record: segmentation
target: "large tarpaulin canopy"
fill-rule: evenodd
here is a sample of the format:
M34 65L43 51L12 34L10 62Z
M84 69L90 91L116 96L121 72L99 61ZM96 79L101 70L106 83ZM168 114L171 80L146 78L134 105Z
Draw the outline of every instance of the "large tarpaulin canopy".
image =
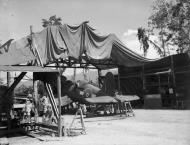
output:
M91 63L99 67L99 68L110 67L110 64L117 65L126 66L128 67L133 66L137 66L150 61L150 60L143 57L130 50L113 34L105 36L100 36L96 34L94 29L90 27L86 22L85 22L78 26L70 26L66 24L59 26L50 26L41 31L42 32L35 33L30 36L25 37L19 40L12 43L7 51L1 51L0 58L0 65L16 65L24 63L33 62L37 61L37 52L39 52L39 55L43 64L46 65L57 61L57 60L70 58L79 62Z
M154 89L154 93L159 90L159 86L164 87L168 87L173 86L174 80L176 88L180 88L186 86L188 89L190 85L190 54L188 53L180 53L182 54L177 54L169 56L163 58L146 64L147 65L136 67L121 67L119 68L119 72L121 80L120 81L121 89L123 94L136 94L142 98L144 93L145 93L144 90L143 85L145 86L146 84L146 89ZM144 78L144 83L143 80L143 76ZM174 77L175 74L175 79Z
M158 60L147 63L143 66L131 67L130 68L124 67L120 67L119 70L120 76L139 76L139 78L142 74L142 72L146 75L151 74L155 74L170 73L172 65L175 73L179 72L183 70L185 71L189 69L190 61L190 54L188 53L181 53L179 54L171 55Z

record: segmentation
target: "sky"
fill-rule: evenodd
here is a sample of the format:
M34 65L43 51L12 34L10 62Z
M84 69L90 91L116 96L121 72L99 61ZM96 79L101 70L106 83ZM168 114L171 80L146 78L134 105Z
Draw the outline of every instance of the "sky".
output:
M33 27L33 31L36 32L43 30L42 23L42 18L48 19L50 16L55 15L62 18L62 22L71 25L77 25L85 21L89 21L89 25L96 29L96 32L101 35L106 35L110 33L113 33L132 50L142 54L140 50L140 45L138 41L136 36L137 28L141 26L147 27L147 20L151 13L151 7L153 4L153 0L0 0L0 39L2 44L9 39L14 39L16 40L25 36L30 33L30 25L34 26ZM150 51L147 57L152 58L158 57Z
M89 25L96 29L96 33L103 35L108 35L109 33L113 33L130 49L142 55L142 51L140 49L140 44L136 36L138 27L147 27L147 20L151 13L151 8L154 0L0 0L0 42L1 44L12 38L16 40L30 34L30 25L34 26L33 27L33 31L36 32L43 30L42 23L42 19L48 19L50 16L55 15L62 18L62 22L71 25L77 25L85 21L89 21ZM155 58L159 56L155 52L152 48L148 53L147 58Z

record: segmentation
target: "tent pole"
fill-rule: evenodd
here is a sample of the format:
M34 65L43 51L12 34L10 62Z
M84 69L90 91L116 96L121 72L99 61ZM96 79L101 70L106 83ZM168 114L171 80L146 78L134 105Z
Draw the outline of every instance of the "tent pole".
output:
M9 72L7 72L7 87L9 88L10 87L11 79L11 73ZM12 129L11 128L10 116L9 118L8 116L8 130Z
M159 93L161 96L161 83L160 74L158 74L158 78L159 88Z
M58 108L59 112L58 127L58 136L61 137L62 135L62 127L61 123L62 125L61 116L61 76L59 72L57 75L57 85L58 99ZM65 136L65 133L64 134Z
M7 72L7 87L10 87L11 79L11 73L9 72Z
M121 93L120 78L120 75L119 68L118 66L118 92Z
M72 68L74 69L73 72L73 80L76 81L76 69L77 68ZM74 64L74 67L77 65L75 64Z
M30 29L30 31L31 35L32 45L34 45L35 51L36 49L37 57L39 59L37 59L40 66L43 67L44 67L43 63L38 50L37 51L37 47L34 41L32 36L33 34L33 28L31 24ZM31 46L31 47L32 47L33 46Z
M175 104L174 105L176 104L176 82L174 68L174 64L173 57L171 54L171 68L172 76L173 80L172 78L173 82L172 80L173 85L173 89L174 101Z
M33 97L35 102L34 101L35 105L35 120L37 121L38 112L36 106L37 108L37 100L39 99L38 96L38 90L37 83L38 85L38 80L34 80L34 71L33 74L33 89L34 93ZM30 34L32 40L33 29L32 24L30 27ZM32 49L32 45L30 45L30 49Z
M39 100L38 95L38 89L37 84L38 86L38 80L34 80L34 72L33 75L33 90L34 94L33 92L34 95L33 96L35 108L35 121L37 121L38 112L37 108L38 104L38 98Z
M145 73L144 75L145 71L144 62L143 64L142 70L142 74L143 86L143 93L146 89L146 87L145 82L146 84L145 79Z

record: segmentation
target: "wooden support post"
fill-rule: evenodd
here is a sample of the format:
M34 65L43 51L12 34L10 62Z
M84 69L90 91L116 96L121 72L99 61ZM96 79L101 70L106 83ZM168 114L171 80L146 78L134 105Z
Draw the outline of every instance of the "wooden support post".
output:
M74 69L73 72L73 81L76 81L76 68L72 68ZM74 67L76 67L76 64L74 64Z
M35 121L37 121L38 116L37 103L38 101L36 100L40 99L38 97L38 88L37 83L38 85L38 80L34 80L34 76L33 78L33 88L34 92L33 95L34 99L35 103L34 101L35 111L34 109L35 113ZM33 34L33 27L31 24L30 29L31 42L33 43L33 36L32 38ZM32 43L30 46L30 49L32 49Z
M144 65L143 63L142 70L142 75L143 87L143 93L146 89L146 84L145 73L144 75L145 71Z
M34 76L33 79L33 88L34 92L33 95L35 110L34 109L35 113L35 121L38 122L37 118L38 116L38 109L37 111L38 103L38 99L39 101L38 94L38 85L37 87L38 83L38 80L34 80Z
M120 81L120 77L119 66L118 68L118 90L119 94L121 94L121 90Z
M31 36L32 44L31 48L33 45L34 50L35 49L37 56L38 60L37 58L38 65L41 65L39 66L44 67L42 60L40 56L40 54L38 50L35 42L33 38L33 28L34 27L30 26L30 30Z
M175 104L173 105L176 105L176 81L175 77L174 64L173 57L171 54L171 68L172 78L173 82L172 80L173 86L173 90L174 102Z
M7 72L7 87L10 87L11 79L11 73L9 72Z
M158 73L158 77L159 89L159 93L161 96L161 82L160 75Z
M58 100L58 108L59 112L58 127L58 136L61 137L62 135L62 126L61 111L61 76L59 72L57 75L57 86Z
M7 72L7 87L9 88L10 87L11 79L11 73L9 72ZM7 110L9 111L5 114L7 114L8 122L8 130L12 129L11 128L11 124L10 120L11 116L10 118L10 112L8 112L12 110Z

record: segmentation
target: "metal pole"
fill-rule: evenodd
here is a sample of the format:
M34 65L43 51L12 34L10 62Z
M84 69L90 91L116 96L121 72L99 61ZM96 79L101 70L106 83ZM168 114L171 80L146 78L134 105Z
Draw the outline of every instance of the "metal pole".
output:
M58 127L58 136L61 137L62 135L62 125L61 121L62 123L61 118L61 76L59 72L57 75L57 86L58 100L58 108L59 112Z

